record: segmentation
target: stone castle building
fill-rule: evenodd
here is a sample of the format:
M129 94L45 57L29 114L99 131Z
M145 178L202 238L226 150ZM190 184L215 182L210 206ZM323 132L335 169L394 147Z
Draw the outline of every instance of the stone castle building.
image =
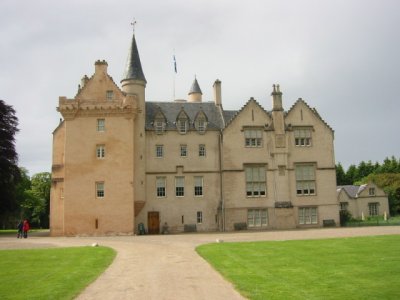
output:
M223 110L221 91L221 82L217 79L213 85L214 101L203 101L201 90L196 78L189 92L188 99L169 102L152 102L145 100L146 80L141 64L134 34L120 87L107 72L107 62L96 61L94 74L89 78L85 75L75 98L60 97L58 109L63 119L53 133L53 152L50 229L53 236L127 234L137 233L139 224L143 224L147 233L195 231L229 231L243 229L280 229L321 227L325 224L339 224L339 211L336 193L335 163L333 142L334 132L318 113L303 100L299 98L288 111L284 111L280 86L274 84L272 92L272 110L267 110L251 97L239 111Z

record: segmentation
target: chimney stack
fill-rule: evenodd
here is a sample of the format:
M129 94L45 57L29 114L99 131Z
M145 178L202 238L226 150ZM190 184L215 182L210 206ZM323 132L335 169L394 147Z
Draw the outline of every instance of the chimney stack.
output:
M218 79L214 82L213 87L215 105L218 106L222 106L221 86L221 81Z

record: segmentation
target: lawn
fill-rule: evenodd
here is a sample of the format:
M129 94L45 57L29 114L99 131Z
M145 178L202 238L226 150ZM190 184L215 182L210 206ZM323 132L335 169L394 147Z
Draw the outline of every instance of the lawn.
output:
M227 279L233 283L236 288L241 294L250 299L400 299L400 235L391 235L387 236L359 237L351 238L314 240L228 243L218 243L199 246L196 251Z
M0 250L0 299L72 299L79 294L79 292L98 277L110 264L116 255L113 249L105 247L75 247L69 248L32 249L26 250Z

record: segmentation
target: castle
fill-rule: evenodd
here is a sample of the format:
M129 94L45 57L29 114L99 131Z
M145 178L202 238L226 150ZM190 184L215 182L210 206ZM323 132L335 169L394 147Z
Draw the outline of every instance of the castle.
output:
M135 234L144 231L151 234L197 231L230 231L244 229L258 230L320 227L339 224L339 211L336 193L335 163L333 142L334 132L321 116L302 99L298 99L287 112L283 109L282 93L278 84L272 87L272 110L267 110L253 98L249 99L239 111L223 110L221 91L221 82L217 79L213 86L214 101L203 101L201 88L195 78L187 99L164 102L145 101L146 80L141 64L134 33L120 88L107 72L107 61L95 61L95 73L90 78L84 76L76 96L71 99L60 97L57 110L64 117L53 133L53 152L50 221L51 236Z

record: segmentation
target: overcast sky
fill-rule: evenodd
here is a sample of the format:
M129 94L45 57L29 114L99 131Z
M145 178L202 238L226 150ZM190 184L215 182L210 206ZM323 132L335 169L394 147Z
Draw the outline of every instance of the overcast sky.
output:
M38 0L32 1L0 0L0 98L15 107L20 124L17 139L17 150L19 154L19 165L28 168L30 175L51 170L52 134L61 116L56 110L59 96L74 97L82 76L86 74L90 77L94 72L94 62L98 59L106 59L109 73L118 84L121 80L132 32L131 21L137 19L136 36L142 64L147 81L146 101L172 101L174 74L172 57L175 49L178 72L176 76L176 98L186 98L195 74L203 92L203 101L212 101L212 84L218 77L222 82L222 100L224 109L240 109L252 96L266 109L271 110L271 84L280 83L283 94L283 105L287 111L299 97L318 110L323 119L335 130L335 157L346 167L367 160L382 162L385 157L393 155L400 157L399 111L400 75L400 1L379 0L291 1L250 0L246 1L220 0L107 1L95 0L72 0L66 1Z

